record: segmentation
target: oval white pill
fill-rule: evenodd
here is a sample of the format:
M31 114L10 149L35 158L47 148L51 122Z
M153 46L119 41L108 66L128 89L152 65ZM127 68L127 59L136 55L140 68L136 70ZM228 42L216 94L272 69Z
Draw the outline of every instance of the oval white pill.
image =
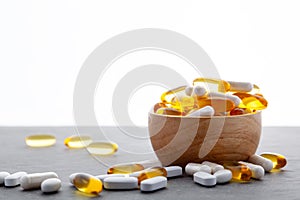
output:
M211 106L205 106L205 107L198 109L195 111L188 114L187 116L213 116L215 112L213 107Z
M185 172L186 174L191 176L195 173L199 171L205 172L210 174L211 172L211 167L209 167L209 166L197 163L188 163L185 168Z
M241 161L238 163L243 164L249 167L252 173L252 176L250 177L257 179L262 179L264 176L265 172L263 167L259 165L257 165L250 163Z
M226 94L218 92L210 92L208 95L208 96L213 97L227 98L233 101L236 107L239 106L242 100L237 96L230 94Z
M58 191L61 187L61 180L57 178L52 178L44 180L41 184L41 191L45 193L53 193Z
M265 171L270 172L273 168L273 162L270 160L258 155L254 154L255 155L250 156L248 160L250 162L254 164L259 165L263 167Z
M194 89L194 93L195 95L200 97L204 96L207 92L205 88L200 86L195 86Z
M164 167L164 168L166 171L167 172L167 176L168 178L171 177L181 176L182 174L182 168L179 166L171 166L167 167Z
M46 172L42 173L39 173L27 174L21 177L20 180L20 185L24 190L35 189L40 188L41 187L41 183L45 180L51 178L58 178L57 174L53 172Z
M206 186L212 186L216 185L216 176L203 172L196 172L193 176L193 178L194 182L195 182L201 185Z
M109 177L104 179L104 184L103 184L105 189L116 190L127 190L134 189L138 188L138 179L135 177Z
M203 161L205 162L202 162L202 164L207 165L210 167L211 167L212 171L213 174L219 170L221 170L225 168L223 166L212 162L207 161Z
M140 188L141 192L142 191L148 192L157 190L163 188L167 187L167 178L163 176L159 176L155 177L141 181Z
M10 173L6 172L0 172L0 185L3 185L4 183L5 176L6 177L10 175Z
M220 169L222 170L219 170L213 174L216 176L217 182L219 184L227 183L228 182L232 179L232 172L230 170L224 169Z
M126 175L124 174L103 174L105 175L100 175L94 176L103 182L105 178L112 177L126 177Z
M12 187L20 185L20 178L28 173L25 172L17 172L15 173L5 177L4 181L4 185L8 187Z
M230 91L237 92L250 92L253 88L253 84L249 82L242 82L228 81L228 82L230 85Z

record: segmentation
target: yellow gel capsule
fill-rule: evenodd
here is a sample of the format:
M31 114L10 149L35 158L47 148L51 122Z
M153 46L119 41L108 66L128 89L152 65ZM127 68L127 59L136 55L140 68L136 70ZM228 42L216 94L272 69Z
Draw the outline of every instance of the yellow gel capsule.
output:
M176 88L163 93L161 96L161 101L166 104L170 104L174 106L175 107L180 107L179 103L175 100L179 98L179 93L182 93L183 96L185 94L185 90L186 86L181 86Z
M143 171L137 178L138 178L138 183L141 183L141 181L158 176L163 176L167 177L167 173L165 169L164 168L154 167L156 168L151 168Z
M67 137L64 141L64 144L69 148L83 148L89 145L92 141L92 139L88 136L69 136L71 137Z
M216 113L228 112L232 110L235 106L233 101L229 99L221 98L217 97L213 97L211 98L202 98L198 99L197 103L200 109L201 108L207 106L212 106L214 109Z
M122 164L116 165L112 167L109 168L107 172L107 174L129 174L139 171L144 170L144 169L143 165L139 164L132 163L130 164Z
M79 191L90 194L97 194L101 192L102 190L102 182L98 179L97 178L87 174L78 174L74 177L73 184Z
M94 155L110 155L116 153L118 149L118 145L115 143L111 142L107 142L103 141L104 142L94 142L90 143L87 147L88 152Z
M235 95L239 97L242 101L242 103L238 106L242 108L247 108L253 110L261 110L266 108L268 104L267 100L260 94L256 94L242 93L238 92L240 93L236 93L232 94Z
M173 108L159 108L156 112L157 114L168 115L183 115L183 113Z
M235 162L226 162L222 165L227 169L229 169L232 173L232 178L239 181L250 181L251 177L252 177L252 173L250 168L245 165Z
M261 156L270 160L273 162L273 169L280 169L284 167L287 163L287 162L286 158L282 155L281 154L273 153L265 152L267 153L263 153L259 156Z
M207 78L197 78L193 81L193 85L197 84L198 83L209 83L214 84L218 86L218 90L219 92L223 92L224 93L229 91L230 89L230 84L226 81L217 79Z
M25 138L25 141L28 146L33 147L46 147L54 145L56 142L56 140L55 136L44 134L40 134L42 135L32 135Z

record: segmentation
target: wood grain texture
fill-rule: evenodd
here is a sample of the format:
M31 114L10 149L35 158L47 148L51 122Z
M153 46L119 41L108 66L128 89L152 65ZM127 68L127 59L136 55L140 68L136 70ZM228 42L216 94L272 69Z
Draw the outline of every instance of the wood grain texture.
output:
M256 112L258 113L235 116L194 117L167 116L149 113L148 128L152 145L157 156L164 166L171 165L179 165L184 166L190 162L201 162L205 160L215 162L239 160L247 160L249 156L255 153L260 140L261 130L261 112Z

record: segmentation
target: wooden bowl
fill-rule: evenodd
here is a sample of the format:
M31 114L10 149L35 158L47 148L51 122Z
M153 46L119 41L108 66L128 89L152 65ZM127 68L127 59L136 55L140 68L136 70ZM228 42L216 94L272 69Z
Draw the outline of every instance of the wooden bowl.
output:
M227 161L243 161L247 160L249 156L253 155L256 151L260 140L261 130L261 112L257 112L253 114L249 114L232 116L193 117L170 116L157 114L149 112L148 126L151 142L154 150L158 158L161 162L163 166L174 165L184 166L190 162L196 162L198 163L204 161L218 162Z

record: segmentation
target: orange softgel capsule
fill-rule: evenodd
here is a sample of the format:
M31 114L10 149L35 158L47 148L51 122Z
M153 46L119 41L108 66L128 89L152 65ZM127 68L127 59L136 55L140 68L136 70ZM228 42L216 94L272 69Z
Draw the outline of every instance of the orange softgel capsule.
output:
M108 169L107 174L131 174L138 171L144 170L144 166L140 164L135 163L131 163L129 164L121 164L113 166Z
M253 110L261 110L266 108L268 104L267 100L260 94L256 94L242 93L235 93L233 94L237 96L242 100L242 104L239 105L240 108L245 108Z
M146 170L144 170L140 175L139 173L138 179L138 183L141 183L141 181L151 178L158 176L162 176L167 177L167 171L163 168L157 167L153 167L155 168L150 168Z
M229 91L230 89L230 84L226 81L217 79L209 78L197 78L193 81L193 85L196 85L198 83L208 83L217 85L219 93L220 92L224 92L224 93Z
M250 168L245 165L241 164L237 162L226 162L222 165L227 169L229 169L232 173L232 178L238 181L250 181L251 177L252 177L252 173Z
M282 155L277 153L266 152L259 155L270 160L273 162L273 169L280 169L284 167L287 163L287 162L286 158Z
M74 178L73 183L76 188L80 191L84 193L93 194L97 194L101 192L102 190L102 182L98 179L97 178L87 174L77 174Z
M202 98L197 101L198 107L201 108L207 106L212 106L214 109L216 113L228 112L232 110L235 107L234 102L229 99L214 97L210 98Z

